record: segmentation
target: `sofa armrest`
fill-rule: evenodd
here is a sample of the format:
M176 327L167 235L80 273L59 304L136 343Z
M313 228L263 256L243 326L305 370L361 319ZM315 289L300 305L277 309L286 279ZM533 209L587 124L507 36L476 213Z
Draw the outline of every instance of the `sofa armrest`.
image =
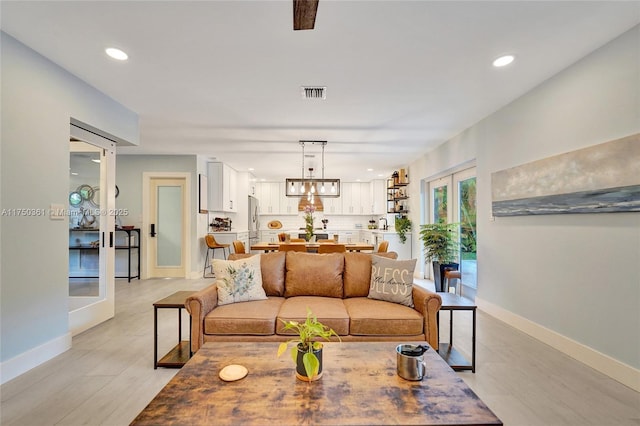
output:
M442 304L441 298L438 294L425 289L414 284L413 289L413 298L415 309L423 315L424 319L424 331L426 339L429 344L433 349L438 350L439 346L438 328L437 321L437 314Z
M201 290L190 296L185 301L185 307L191 316L191 349L194 353L204 344L204 318L209 313L217 306L218 300L217 285L213 284L206 288Z

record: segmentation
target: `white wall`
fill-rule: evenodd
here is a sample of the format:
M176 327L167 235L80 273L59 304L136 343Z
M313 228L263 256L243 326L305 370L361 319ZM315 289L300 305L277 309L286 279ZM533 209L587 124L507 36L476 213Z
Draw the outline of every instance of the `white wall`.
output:
M142 198L143 172L180 172L191 173L191 188L189 188L191 200L191 205L186 209L191 218L191 227L189 236L191 256L191 262L189 266L189 273L198 270L200 264L198 241L198 223L196 219L198 203L197 159L195 155L176 156L168 155L118 155L116 163L116 183L120 191L120 195L116 200L116 208L128 208L130 213L128 217L120 217L123 225L133 225L142 228L142 220L143 204L148 201ZM147 230L141 229L143 242Z
M636 27L594 52L411 165L412 176L426 177L437 173L436 164L445 169L475 157L477 162L478 205L478 306L637 389L640 385L640 213L530 216L491 218L491 173L558 154L605 142L640 132L640 27Z
M4 33L0 33L2 76L0 170L0 209L30 208L47 210L52 202L68 206L70 117L133 143L138 144L138 120L137 115ZM0 354L2 382L68 349L70 342L68 324L68 220L52 221L46 214L35 216L12 216L2 215L0 231L0 312L1 334Z

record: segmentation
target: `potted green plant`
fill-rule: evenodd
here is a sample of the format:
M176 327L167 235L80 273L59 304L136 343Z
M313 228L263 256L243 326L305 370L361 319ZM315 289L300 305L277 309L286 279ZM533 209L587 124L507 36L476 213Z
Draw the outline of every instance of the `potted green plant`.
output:
M307 308L307 316L305 322L301 323L294 321L282 321L284 325L284 330L295 330L298 336L296 338L280 344L278 350L278 356L285 352L290 344L294 344L291 348L291 354L292 358L296 364L296 377L301 380L306 381L314 381L319 379L322 374L322 350L323 346L321 342L317 341L318 338L329 340L331 336L336 336L340 341L340 338L334 330L324 325L318 321L309 308Z
M395 218L395 222L394 226L396 231L398 234L401 243L404 244L406 241L406 236L405 234L411 230L412 226L411 220L408 218L400 215Z
M435 287L438 292L447 291L443 287L443 279L446 270L458 270L459 264L457 263L459 255L459 248L460 246L458 237L459 229L459 223L435 223L429 224L421 225L420 235L425 251L425 256L427 261L431 261L433 265Z

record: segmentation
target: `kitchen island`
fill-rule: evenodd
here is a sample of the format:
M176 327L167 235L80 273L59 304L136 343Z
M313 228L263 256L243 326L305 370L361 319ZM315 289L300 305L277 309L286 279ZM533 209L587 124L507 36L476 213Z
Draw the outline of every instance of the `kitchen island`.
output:
M338 242L346 244L353 243L362 243L374 245L373 251L377 250L379 243L385 240L389 242L389 250L398 253L398 259L412 259L411 233L406 233L407 240L404 244L400 242L398 233L392 230L385 230L360 228L342 229L332 228L328 227L327 229L318 229L313 232L320 234L327 234L329 239L333 239L333 235L338 235ZM304 230L298 229L264 229L260 231L260 241L266 243L279 243L278 236L281 232L287 234L292 238L298 238L300 234L304 234Z

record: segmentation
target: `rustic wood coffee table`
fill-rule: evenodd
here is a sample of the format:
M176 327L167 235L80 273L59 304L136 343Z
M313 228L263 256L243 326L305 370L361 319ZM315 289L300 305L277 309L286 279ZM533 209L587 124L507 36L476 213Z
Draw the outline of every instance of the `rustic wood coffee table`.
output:
M396 342L358 342L326 343L323 352L323 377L318 381L310 384L295 379L295 365L288 354L276 358L278 342L244 343L209 342L201 348L133 421L131 425L160 425L167 424L194 425L231 424L254 425L357 425L409 424L432 425L501 425L503 424L432 348L424 354L428 372L422 381L406 381L396 374ZM224 382L218 376L220 369L231 364L242 364L250 371L245 378L235 382Z

